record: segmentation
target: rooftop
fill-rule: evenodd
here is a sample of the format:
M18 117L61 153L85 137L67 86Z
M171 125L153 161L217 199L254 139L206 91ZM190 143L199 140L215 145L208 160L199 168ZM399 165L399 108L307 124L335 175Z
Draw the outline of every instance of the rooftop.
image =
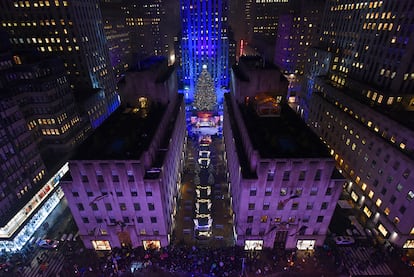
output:
M313 133L308 127L288 105L282 104L280 116L276 117L261 117L257 115L256 111L252 105L247 106L240 103L239 108L240 110L254 148L258 150L261 158L330 158L328 150L316 134Z
M71 158L73 160L108 160L139 159L143 151L147 150L150 143L165 112L166 107L158 104L153 104L147 111L128 108L119 108L78 148L76 152Z

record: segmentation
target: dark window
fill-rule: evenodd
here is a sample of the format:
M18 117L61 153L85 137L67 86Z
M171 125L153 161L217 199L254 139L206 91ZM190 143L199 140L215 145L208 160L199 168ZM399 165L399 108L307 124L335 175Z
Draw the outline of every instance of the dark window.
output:
M318 215L317 220L318 223L323 222L324 217L323 216L319 216Z
M405 213L406 209L406 207L405 206L401 206L399 210L400 213L403 214Z
M265 196L271 196L272 192L272 189L270 188L266 188L265 192Z
M268 174L267 175L267 181L273 181L274 179L274 172L269 170Z
M374 144L373 142L370 142L368 146L368 149L371 150L372 150L372 148Z
M89 176L83 175L82 174L81 179L83 183L88 183L89 182L88 177Z
M112 175L112 181L115 182L119 182L119 176L117 175Z
M408 169L407 169L403 172L403 176L406 180L408 178L410 174L410 170Z
M98 209L98 207L96 203L92 203L91 206L91 207L93 211L97 211Z
M292 208L290 209L294 210L297 210L299 207L299 203L298 202L294 202L293 204L292 202Z
M321 169L318 169L316 172L314 179L315 181L319 181L321 179L321 175L322 171Z
M153 235L158 236L159 234L159 230L153 230Z
M115 224L116 222L115 218L110 218L110 222L111 224Z
M382 187L381 194L384 195L385 195L387 191L388 190L384 187L383 189Z
M103 221L103 219L99 217L96 217L96 223L102 223Z
M283 201L279 201L277 208L277 210L283 210L284 209L284 205Z
M248 216L247 219L247 223L252 223L253 221L253 216Z
M137 217L137 222L139 223L143 223L143 217Z
M393 180L393 177L392 176L388 176L386 180L389 185Z
M135 203L133 204L134 206L134 210L136 211L140 211L141 210L140 203Z
M131 191L131 196L136 197L138 195L137 191Z
M129 217L123 217L123 222L126 223L130 223L130 221Z
M86 217L82 217L82 222L85 223L89 223L89 219Z
M146 191L146 196L148 197L153 195L152 192L153 191Z
M79 197L79 193L75 191L72 192L73 197Z
M97 181L100 182L104 182L104 179L102 175L97 175Z
M256 196L257 190L255 189L250 189L250 196Z
M265 232L265 229L260 229L259 232L259 236L264 236Z
M126 205L125 203L120 203L119 206L120 206L120 210L123 211L127 210Z
M379 182L376 178L373 182L373 186L376 187L378 186Z
M117 197L122 197L123 196L123 192L119 191L116 192Z
M306 171L300 171L299 177L299 181L301 181L305 180L306 175Z
M148 210L152 211L155 210L155 207L153 203L148 203Z
M393 165L393 169L396 170L398 170L400 165L400 162L396 161Z
M318 191L318 188L316 187L312 187L310 193L311 196L313 196L317 195Z
M246 235L251 235L252 233L252 228L247 228L246 231Z
M264 203L263 206L263 210L269 210L270 204L271 203Z
M283 181L289 181L290 179L290 171L284 171L283 177Z
M326 191L325 195L331 195L332 193L332 188L328 187Z
M128 173L128 182L134 182L135 180L134 175L129 175Z
M308 210L312 210L313 208L313 202L307 202L306 210L307 209Z
M248 206L249 211L250 210L254 210L255 208L255 203L249 203Z
M157 223L157 217L150 217L151 223Z
M384 159L384 162L388 163L389 159L390 159L390 155L388 154L387 154Z
M93 197L94 194L92 193L94 192L88 191L87 194L88 197Z
M321 206L321 208L322 210L327 209L328 205L328 202L323 202Z
M112 205L109 203L105 203L105 207L107 211L111 211L112 209Z
M82 203L78 203L76 204L79 211L84 211L84 207Z
M394 204L396 200L396 197L395 196L391 196L390 201L391 204Z

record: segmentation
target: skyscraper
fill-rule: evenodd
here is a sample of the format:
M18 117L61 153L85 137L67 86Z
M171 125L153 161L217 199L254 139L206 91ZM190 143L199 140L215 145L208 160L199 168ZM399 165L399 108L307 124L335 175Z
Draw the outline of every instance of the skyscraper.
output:
M180 64L182 72L182 76L181 85L184 90L186 99L193 99L197 80L204 66L206 66L215 83L218 102L221 102L223 97L223 89L228 88L229 80L229 63L228 58L229 46L227 14L228 12L228 5L227 0L215 0L211 1L203 0L181 0L181 13L182 27L181 50Z
M304 1L301 5L297 7L293 13L285 14L279 16L274 55L275 55L274 60L275 64L280 67L284 74L296 74L303 75L305 66L307 62L307 49L313 45L319 38L318 33L323 12L324 4L324 0L314 0L310 1Z
M414 23L414 19L411 15L414 11L413 1L376 1L352 3L343 0L326 2L320 44L309 53L310 62L308 76L308 89L304 98L310 100L300 107L309 124L331 149L331 153L345 176L350 179L346 187L355 207L361 210L360 220L367 228L371 228L386 245L390 243L405 248L414 248L414 221L412 215L408 212L414 208L414 163L413 159L414 143L414 97L412 92L414 88L414 47L413 43L414 35L410 28Z
M102 98L92 109L100 109L98 115L94 120L100 123L112 113L120 103L116 91L116 85L113 71L109 59L108 49L104 32L102 18L98 0L48 1L11 1L1 0L0 5L0 16L1 26L6 30L10 37L10 41L14 49L30 49L35 48L41 52L56 54L64 60L65 69L71 85L79 99L85 99L84 95L94 89L102 89L104 100L102 106ZM91 122L92 127L98 125Z
M153 56L164 56L170 59L170 64L175 61L173 38L179 31L179 1L153 0L128 0L123 3L126 15L126 24L130 32L131 52L133 56L135 65L141 60Z
M104 23L104 29L108 45L110 61L115 73L116 79L118 80L122 77L123 73L127 71L131 65L131 48L129 28L126 24L126 8L122 5L121 0L114 2L102 2L101 5L102 16Z
M67 169L62 158L79 142L83 140L89 125L83 124L77 111L72 93L64 71L63 61L55 57L46 57L35 52L18 53L2 48L1 53L0 86L1 90L0 99L0 156L2 163L0 177L0 251L14 251L19 250L42 224L47 216L59 202L63 195L58 185L59 179Z

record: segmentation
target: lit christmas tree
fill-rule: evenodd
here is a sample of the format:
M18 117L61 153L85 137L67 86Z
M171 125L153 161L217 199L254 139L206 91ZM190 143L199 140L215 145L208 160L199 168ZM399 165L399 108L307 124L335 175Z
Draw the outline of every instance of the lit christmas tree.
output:
M196 88L196 92L194 97L193 106L199 111L215 111L217 104L217 99L215 90L214 86L214 82L211 76L208 72L206 66L203 66L203 69L198 79Z

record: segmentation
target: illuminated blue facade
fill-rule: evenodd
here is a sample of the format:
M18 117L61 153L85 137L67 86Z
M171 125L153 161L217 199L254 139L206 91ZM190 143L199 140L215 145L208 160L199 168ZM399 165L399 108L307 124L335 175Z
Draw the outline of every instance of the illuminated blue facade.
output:
M202 70L203 65L207 65L207 69L215 82L218 103L222 103L223 93L228 87L229 81L229 61L228 57L229 49L228 26L227 18L228 4L228 0L181 0L182 36L181 46L182 76L182 83L187 100L193 100L197 80Z

